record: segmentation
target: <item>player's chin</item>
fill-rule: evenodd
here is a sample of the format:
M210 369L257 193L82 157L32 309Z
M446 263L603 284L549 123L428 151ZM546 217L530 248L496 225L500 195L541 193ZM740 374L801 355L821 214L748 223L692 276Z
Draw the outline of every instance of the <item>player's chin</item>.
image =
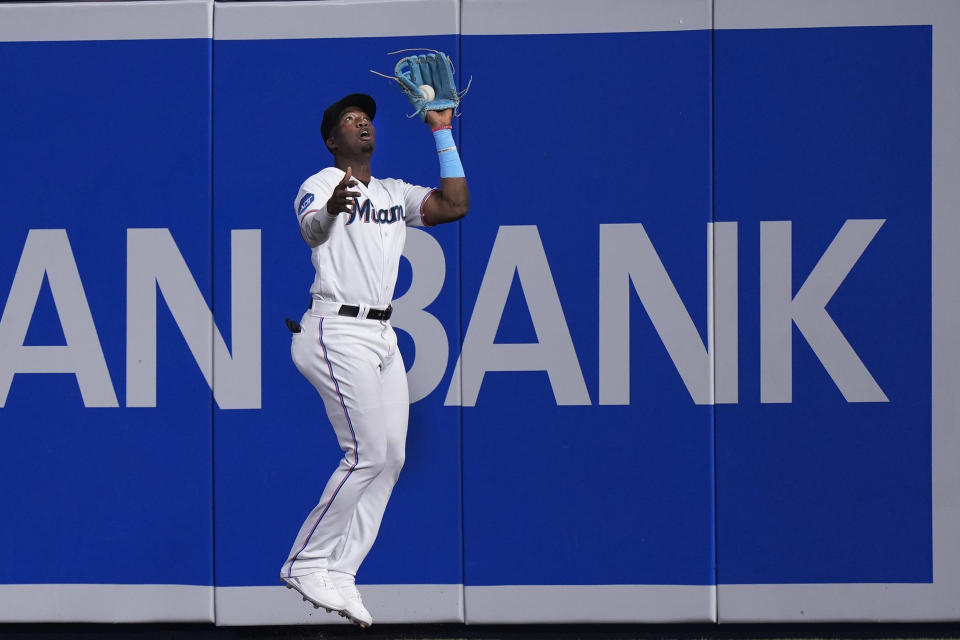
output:
M361 152L366 153L373 153L375 145L375 140L370 139L362 142L360 148Z

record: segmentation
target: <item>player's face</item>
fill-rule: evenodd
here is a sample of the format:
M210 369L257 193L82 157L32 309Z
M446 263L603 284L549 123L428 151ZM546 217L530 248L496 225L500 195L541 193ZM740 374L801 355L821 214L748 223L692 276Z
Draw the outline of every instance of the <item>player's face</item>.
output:
M339 151L345 155L369 154L373 152L375 144L375 130L370 119L364 111L357 107L348 107L341 113L338 125L334 130L332 135Z

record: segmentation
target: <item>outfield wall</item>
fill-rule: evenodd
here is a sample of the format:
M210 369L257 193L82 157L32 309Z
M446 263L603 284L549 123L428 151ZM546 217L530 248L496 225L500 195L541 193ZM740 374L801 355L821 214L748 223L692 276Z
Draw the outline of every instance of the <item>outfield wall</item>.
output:
M0 512L0 621L213 621L221 625L338 623L341 619L309 608L279 585L279 566L340 455L319 398L291 363L285 318L301 315L312 276L308 250L299 239L291 204L303 179L331 162L318 133L323 107L346 93L365 91L378 101L374 174L430 186L439 183L433 141L397 89L368 70L391 71L399 49L422 47L450 52L461 86L474 79L454 128L473 198L467 219L434 230L409 229L394 313L413 400L405 468L358 583L377 622L629 622L957 620L960 616L958 421L960 294L954 245L960 238L960 84L956 72L960 9L950 1L651 0L448 0L273 2L168 1L0 5L0 211L6 232L0 236Z

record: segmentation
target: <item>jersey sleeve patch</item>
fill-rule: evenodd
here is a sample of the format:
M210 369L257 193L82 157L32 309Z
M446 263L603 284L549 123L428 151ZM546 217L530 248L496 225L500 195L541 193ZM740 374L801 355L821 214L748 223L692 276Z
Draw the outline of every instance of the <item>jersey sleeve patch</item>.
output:
M298 209L298 216L303 214L309 205L314 201L315 197L313 193L308 193L303 196L299 202L297 209Z

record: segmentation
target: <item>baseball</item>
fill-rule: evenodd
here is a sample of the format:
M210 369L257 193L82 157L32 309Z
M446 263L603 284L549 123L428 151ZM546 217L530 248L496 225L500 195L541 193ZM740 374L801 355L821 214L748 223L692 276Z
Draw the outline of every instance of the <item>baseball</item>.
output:
M432 102L435 98L435 91L432 86L424 84L425 85L419 85L418 89L420 90L424 97L427 102Z

